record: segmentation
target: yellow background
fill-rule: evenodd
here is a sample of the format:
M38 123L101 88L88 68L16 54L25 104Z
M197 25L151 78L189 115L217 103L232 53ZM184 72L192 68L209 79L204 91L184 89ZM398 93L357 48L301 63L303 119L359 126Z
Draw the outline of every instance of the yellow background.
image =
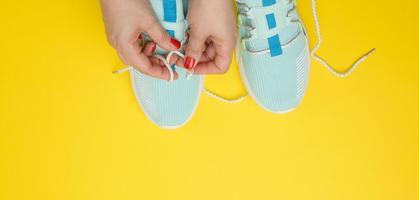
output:
M295 111L285 115L275 115L265 112L249 99L240 104L226 105L204 95L192 121L183 128L173 131L161 130L148 121L136 103L130 87L128 74L116 76L110 73L122 65L106 41L98 1L76 0L1 1L0 16L0 200L34 199L79 200L97 199L104 200L130 199L151 200L357 200L419 200L419 163L418 92L419 80L418 35L419 3L415 0L398 1L362 0L319 1L318 5L323 34L324 44L319 53L343 69L359 55L375 46L378 51L347 79L336 78L314 61L307 94L302 105ZM229 97L244 93L237 71L235 63L227 75L208 77L206 86ZM309 30L311 46L315 43L315 34L309 1L299 0L299 10Z

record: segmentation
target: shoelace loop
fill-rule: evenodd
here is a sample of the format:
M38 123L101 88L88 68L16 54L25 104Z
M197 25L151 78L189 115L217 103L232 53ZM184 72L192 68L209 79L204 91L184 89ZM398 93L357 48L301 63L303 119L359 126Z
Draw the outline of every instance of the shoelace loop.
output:
M169 72L169 82L173 82L174 80L174 73L172 68L170 64L170 60L172 56L176 54L177 55L182 58L186 57L185 56L184 54L179 51L171 51L167 54L166 58L161 55L152 55L156 58L157 58L162 61L162 62ZM114 70L113 74L118 74L133 70L135 69L131 66L129 66L115 71ZM187 71L188 73L186 77L187 80L191 80L190 79L194 73L193 68L191 70Z

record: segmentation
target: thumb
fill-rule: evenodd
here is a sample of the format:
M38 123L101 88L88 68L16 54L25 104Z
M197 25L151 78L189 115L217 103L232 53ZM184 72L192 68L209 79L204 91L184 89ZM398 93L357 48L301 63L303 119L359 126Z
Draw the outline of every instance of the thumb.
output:
M161 25L156 21L152 23L151 24L150 26L146 31L152 40L162 48L167 50L170 51L176 50L180 48L181 46L181 42L176 39L171 37Z
M191 30L190 34L189 41L185 49L185 57L184 64L185 68L189 70L193 68L194 68L197 63L197 61L199 61L204 49L206 38L203 34L198 34L194 32Z

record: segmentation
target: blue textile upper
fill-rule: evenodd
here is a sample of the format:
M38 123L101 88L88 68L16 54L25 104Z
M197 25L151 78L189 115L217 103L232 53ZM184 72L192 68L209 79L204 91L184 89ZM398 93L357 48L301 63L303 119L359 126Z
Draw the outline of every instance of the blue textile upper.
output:
M307 38L305 30L296 11L295 1L291 0L237 0L238 8L238 17L240 36L237 48L237 57L243 81L250 95L260 106L269 111L275 113L282 113L290 111L297 107L301 101L305 93L309 73L310 61Z

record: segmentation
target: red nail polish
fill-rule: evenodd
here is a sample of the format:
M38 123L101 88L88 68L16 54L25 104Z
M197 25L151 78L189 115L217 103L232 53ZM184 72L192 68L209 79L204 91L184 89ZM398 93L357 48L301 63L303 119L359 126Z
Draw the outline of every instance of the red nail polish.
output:
M185 60L185 68L188 69L192 69L194 67L195 63L195 59L191 58L193 57L187 56Z
M141 41L143 37L142 34L139 34L138 39L139 40Z
M156 50L157 45L155 44L154 44L151 50L151 53L154 54Z
M170 42L176 49L179 49L181 47L181 43L177 40L173 38L172 39L171 37Z

